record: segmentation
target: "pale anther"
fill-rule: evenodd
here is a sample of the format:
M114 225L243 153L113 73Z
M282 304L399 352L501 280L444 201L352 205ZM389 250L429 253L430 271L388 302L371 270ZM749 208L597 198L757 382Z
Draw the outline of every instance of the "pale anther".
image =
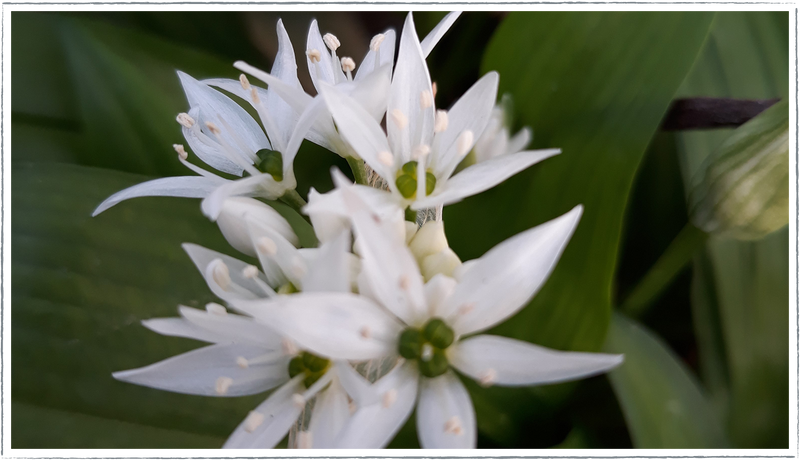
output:
M221 259L216 259L213 263L215 264L212 271L212 275L213 279L223 290L227 290L231 282L230 274L229 269L225 263Z
M475 307L475 305L471 303L469 303L462 305L458 310L458 314L463 315L465 315L473 311Z
M333 51L336 51L340 46L340 42L336 36L330 33L326 33L323 37L323 41L324 41L327 47Z
M482 372L479 376L479 382L482 386L487 387L491 386L495 383L497 378L497 374L495 370L490 368Z
M424 144L421 144L417 146L412 150L412 159L417 160L429 154L431 149L428 145Z
M394 159L393 155L389 152L386 151L382 151L378 153L378 160L383 164L387 166L392 166L394 163Z
M180 113L176 118L177 122L183 126L187 128L191 128L195 125L195 121L191 116L186 113Z
M208 129L214 134L217 135L221 134L220 130L214 123L210 121L206 121L205 124Z
M236 358L236 362L239 367L245 369L249 367L249 361L245 358L241 356Z
M353 400L349 400L348 405L349 412L351 415L355 413L358 408L357 404Z
M230 387L233 383L233 379L229 377L221 376L216 380L215 385L215 390L218 395L226 395Z
M420 106L423 110L424 109L432 107L433 103L433 98L430 91L425 90L420 93Z
M309 49L306 54L313 64L314 63L319 63L321 59L321 54L319 50L315 49Z
M296 345L291 340L284 338L281 342L281 348L285 355L291 356L298 355L299 351Z
M444 429L445 433L448 433L456 435L461 435L463 432L463 430L460 418L456 416L453 416L445 422Z
M347 72L352 72L355 68L356 67L355 63L353 59L349 57L343 57L341 60L342 71Z
M431 360L433 356L433 348L430 343L425 343L422 348L421 356L421 360L427 362Z
M391 117L396 126L401 130L405 128L408 124L408 119L406 115L402 111L398 109L393 109L391 113Z
M257 267L252 265L247 265L242 271L243 276L246 278L251 279L255 279L258 275L259 271Z
M459 136L457 140L457 152L458 156L463 156L467 154L471 148L473 144L474 139L474 135L472 131L468 130L464 130Z
M312 449L312 433L309 431L300 431L298 434L298 448L303 449Z
M251 98L255 104L260 104L260 97L259 95L256 87L251 87L250 90L251 94Z
M181 144L173 144L174 149L182 160L186 160L188 157L188 155L183 145Z
M244 90L248 91L252 88L245 74L240 74L239 79L241 85Z
M227 314L227 309L223 306L217 303L211 302L206 305L206 310L209 314L221 316Z
M437 86L436 82L432 82L432 94L435 99L437 92Z
M382 403L384 408L390 408L395 402L397 398L397 389L390 389L383 395L382 399Z
M292 269L291 267L292 272L297 278L301 278L305 275L306 271L306 267L305 263L301 257L298 256L293 259L292 264Z
M359 332L362 338L367 339L371 338L371 331L369 327L367 326L363 326L360 330Z
M385 34L376 34L372 39L370 43L370 50L371 50L375 52L379 50L381 44L385 38Z
M250 433L254 432L264 421L264 415L256 411L250 411L244 422L244 430Z
M258 251L266 255L274 256L277 252L277 246L275 242L271 239L267 237L262 237L258 239L256 246Z
M444 110L437 110L435 117L434 132L438 133L443 132L447 129L449 122L448 113Z
M399 279L399 287L404 290L408 290L410 286L410 279L405 275L401 275Z
M297 393L296 393L292 395L292 401L295 406L299 408L304 408L306 404L306 400L301 394Z

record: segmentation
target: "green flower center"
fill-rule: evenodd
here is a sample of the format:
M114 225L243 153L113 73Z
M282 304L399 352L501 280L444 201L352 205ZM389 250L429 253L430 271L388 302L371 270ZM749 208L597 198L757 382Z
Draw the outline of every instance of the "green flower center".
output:
M436 377L445 373L449 366L445 351L453 342L455 337L452 329L442 320L438 318L433 318L427 322L423 328L419 329L410 327L405 329L400 336L398 347L399 354L403 357L410 360L417 360L420 372L427 377Z
M302 374L306 375L303 381L306 388L308 388L321 378L330 367L331 364L329 360L315 355L308 352L302 352L291 360L288 367L290 377L293 378L298 375Z
M283 162L281 153L277 151L268 149L262 149L256 152L258 159L255 166L260 171L269 174L278 182L282 181L283 177Z
M417 171L418 161L411 161L404 164L397 174L396 181L396 185L402 196L408 199L412 199L416 197L417 187ZM425 183L426 195L430 195L434 190L436 183L436 177L430 172L426 170L425 177L426 185Z

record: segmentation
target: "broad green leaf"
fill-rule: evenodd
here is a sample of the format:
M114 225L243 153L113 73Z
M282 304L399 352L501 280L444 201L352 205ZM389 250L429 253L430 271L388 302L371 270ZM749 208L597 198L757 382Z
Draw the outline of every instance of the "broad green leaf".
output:
M756 242L741 242L711 237L706 248L707 265L704 269L703 286L694 286L693 308L703 308L694 315L710 320L696 325L702 369L716 400L728 402L722 412L728 415L729 438L737 447L758 448L784 448L788 446L789 357L788 308L789 303L788 230L784 229ZM787 12L726 12L718 14L706 46L680 91L681 96L702 96L762 99L778 97L787 98L789 93L788 16ZM732 129L680 133L677 137L686 188L707 157L731 135ZM717 323L721 332L727 364L707 363L719 356L719 341L712 336ZM719 380L725 367L730 378L726 385Z
M626 361L608 375L625 416L634 447L641 448L720 448L727 447L722 423L697 380L666 344L643 327L619 314L613 315L604 350L611 353L623 353Z
M103 448L112 449L141 448L145 439L147 448L217 448L224 443L225 438L202 435L120 421L108 418L95 417L74 412L61 411L28 404L13 402L11 410L12 418L12 444L15 448L24 447L69 449L70 448Z
M691 214L693 222L708 232L723 236L747 240L756 240L788 224L789 214L789 102L784 100L773 106L735 130L706 160L704 166L696 173L689 196Z
M175 394L115 381L110 372L146 365L203 345L191 340L163 337L140 326L140 320L153 317L176 316L178 303L201 308L207 302L216 300L179 244L189 241L235 255L214 225L201 215L198 200L171 198L143 198L123 203L92 219L91 212L109 194L147 178L140 176L89 167L17 162L12 169L12 313L12 401L23 405L14 407L14 448L54 447L93 447L102 441L91 438L101 421L111 419L121 423L107 423L108 436L116 436L124 447L216 447L266 395L238 398L213 398ZM131 424L143 427L138 438L123 440L124 434L110 431L130 429ZM44 424L39 418L51 413L59 419ZM164 429L184 433L168 441ZM68 421L72 431L61 433L59 425ZM36 428L55 432L30 435ZM61 441L41 441L45 434Z
M449 228L470 228L474 231L448 235L452 245L463 259L475 258L493 245L514 234L562 214L580 203L586 208L581 221L553 275L527 308L498 328L498 332L560 349L598 350L604 338L611 311L611 290L625 206L633 178L644 152L674 94L687 73L705 37L713 15L709 13L579 13L510 13L489 43L482 67L484 71L497 70L500 74L500 92L513 95L520 124L533 126L535 133L533 148L561 147L563 153L536 166L490 191L445 210Z

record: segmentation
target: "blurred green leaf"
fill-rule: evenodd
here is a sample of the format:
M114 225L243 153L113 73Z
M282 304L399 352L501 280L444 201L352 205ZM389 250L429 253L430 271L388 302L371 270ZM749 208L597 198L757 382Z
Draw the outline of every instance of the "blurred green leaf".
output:
M113 192L146 179L140 176L89 167L17 163L13 164L12 201L12 356L12 393L14 425L13 448L58 447L96 447L101 441L90 436L103 423L105 435L115 437L125 447L216 447L265 395L231 399L181 395L114 381L110 372L142 366L200 346L200 342L160 336L138 324L142 318L176 316L178 304L200 307L215 299L180 244L189 241L232 253L216 227L200 214L198 200L174 198L143 198L124 203L94 218L89 216L96 205ZM126 438L123 432L132 428L139 425L137 439ZM186 433L168 439L163 429ZM46 436L32 436L35 429L47 429ZM48 413L57 418L45 422L40 418ZM71 430L60 430L61 424L70 424Z
M705 320L696 324L702 369L716 400L728 402L722 411L727 414L729 437L737 447L756 448L786 448L789 444L789 366L788 357L789 339L788 326L789 314L788 229L783 229L757 242L740 242L711 237L706 248L708 265L702 268L704 276L694 280L705 285L693 287L693 308L701 309L694 316ZM718 14L706 46L680 91L681 96L700 96L763 99L788 96L788 12L724 12ZM732 130L681 132L677 137L687 190L694 176L708 156L731 135ZM721 331L727 364L708 363L720 357L720 347L714 330ZM721 382L726 367L730 380L727 385Z
M721 421L693 375L664 342L641 326L619 314L613 314L604 352L625 354L625 362L608 375L626 418L634 448L723 448L727 446Z

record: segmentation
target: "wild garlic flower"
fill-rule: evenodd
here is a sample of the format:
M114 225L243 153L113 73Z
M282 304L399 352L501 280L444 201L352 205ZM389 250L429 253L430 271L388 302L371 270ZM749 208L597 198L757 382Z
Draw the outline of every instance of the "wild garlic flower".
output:
M386 112L387 95L390 82L395 48L395 32L391 29L372 38L368 52L356 70L354 59L347 57L339 59L337 52L341 44L337 37L329 33L321 36L316 19L309 28L306 51L307 65L315 88L319 94L322 85L334 85L337 89L351 98L378 124ZM314 109L319 113L314 124L307 134L307 139L344 157L359 158L358 154L340 135L325 104L320 101L320 106ZM242 61L233 64L236 68L265 82L298 113L304 113L315 99L297 85L287 84L275 72L267 73ZM426 57L459 16L461 12L450 12L422 41L422 53ZM209 82L215 85L218 80Z
M506 94L501 99L500 103L493 108L489 122L483 132L477 140L472 150L465 160L466 162L479 163L504 155L510 155L523 151L532 139L532 131L530 127L524 127L512 137L510 133L513 109L510 95Z
M236 306L264 323L273 325L306 349L332 359L347 360L400 359L401 364L375 384L382 402L358 409L340 437L337 447L383 447L411 413L416 401L418 434L423 448L473 448L476 443L475 415L468 393L451 368L485 385L519 386L561 382L605 372L622 362L621 356L592 353L562 352L507 338L487 335L474 335L504 321L523 307L543 284L553 269L578 223L582 210L579 206L562 216L506 240L469 265L458 281L439 273L425 284L411 252L406 246L387 236L383 224L350 189L342 191L352 211L353 226L361 242L362 270L359 279L359 294L301 294L263 301L235 302Z

